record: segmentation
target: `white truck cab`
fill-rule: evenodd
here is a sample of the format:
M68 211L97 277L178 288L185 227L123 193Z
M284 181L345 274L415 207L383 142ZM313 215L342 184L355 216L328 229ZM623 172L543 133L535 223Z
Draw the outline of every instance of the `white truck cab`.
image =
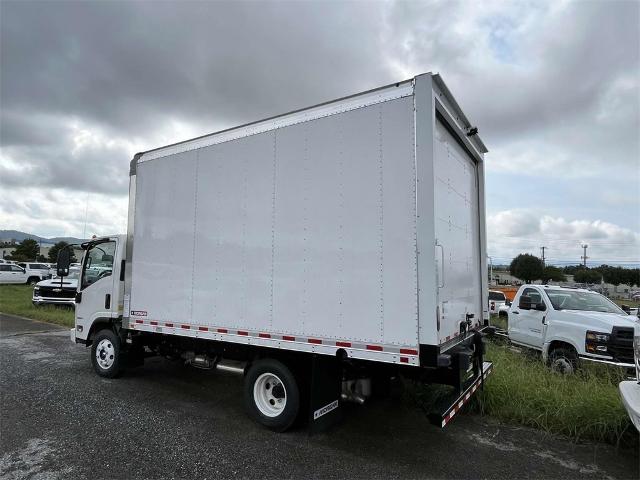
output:
M82 245L85 252L83 257L75 302L75 327L71 332L72 340L87 340L92 330L109 324L123 315L124 266L126 235L112 235L94 239Z
M512 343L541 351L544 361L548 360L553 368L566 373L572 372L581 360L611 364L627 368L633 368L633 344L634 328L637 318L628 315L615 304L602 295L588 290L546 285L523 285L517 293L508 314L508 334Z

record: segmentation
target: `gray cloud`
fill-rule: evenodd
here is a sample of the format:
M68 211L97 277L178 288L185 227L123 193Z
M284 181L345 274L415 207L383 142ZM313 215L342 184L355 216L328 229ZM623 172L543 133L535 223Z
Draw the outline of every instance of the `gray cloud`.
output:
M487 163L490 174L506 179L499 191L488 191L489 211L512 210L522 188L516 182L524 175L539 183L541 193L549 186L571 193L577 179L588 178L591 186L596 179L613 186L621 179L640 185L640 32L640 5L636 2L400 2L372 3L248 2L2 2L0 20L0 188L4 197L46 199L46 189L61 189L56 195L97 192L96 209L121 208L128 180L127 161L136 152L406 78L425 71L439 71L482 134L490 150ZM612 206L607 215L640 230L640 220L629 205L640 203L640 189L631 187L618 194L610 187L592 193L603 221L604 206L624 197L624 205ZM582 194L564 200L565 215L577 219L586 217ZM22 206L41 219L50 211L22 202ZM0 221L17 221L5 207L0 206ZM123 212L118 211L111 228L120 228ZM68 219L68 228L77 228L77 219ZM110 228L107 214L99 228Z

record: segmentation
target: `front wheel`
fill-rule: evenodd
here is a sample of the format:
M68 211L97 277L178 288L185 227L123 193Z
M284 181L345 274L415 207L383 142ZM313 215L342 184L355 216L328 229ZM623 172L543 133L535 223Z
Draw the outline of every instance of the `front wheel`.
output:
M105 329L98 332L93 340L91 348L91 356L94 369L98 375L108 378L115 378L121 373L120 338L111 330Z
M549 353L549 365L552 370L562 374L572 374L578 369L578 357L573 348L567 347L556 347Z
M257 422L274 431L282 432L291 427L297 417L300 405L300 395L298 386L294 376L288 368L281 362L273 359L263 359L255 362L250 368L245 379L244 391L245 405L250 416Z

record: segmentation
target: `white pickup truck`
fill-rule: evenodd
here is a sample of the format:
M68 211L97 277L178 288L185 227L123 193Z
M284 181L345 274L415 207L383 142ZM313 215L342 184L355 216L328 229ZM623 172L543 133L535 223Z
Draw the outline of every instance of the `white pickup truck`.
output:
M571 373L576 369L580 361L590 361L615 365L627 368L634 368L633 351L634 326L638 317L629 316L619 307L602 295L588 290L546 285L523 285L517 293L508 314L508 334L512 343L541 351L543 360L548 361L553 369L566 373Z

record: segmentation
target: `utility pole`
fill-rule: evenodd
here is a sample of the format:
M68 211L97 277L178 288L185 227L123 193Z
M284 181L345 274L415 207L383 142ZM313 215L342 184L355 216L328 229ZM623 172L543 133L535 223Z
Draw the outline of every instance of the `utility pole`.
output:
M492 261L492 257L490 256L487 257L489 258L490 272L489 285L493 285L493 274Z
M583 266L586 267L586 262L589 257L587 256L587 252L588 244L582 244L581 246L583 250L583 256L581 256L581 258L583 261Z
M548 248L545 246L541 246L541 254L543 266L546 266L545 261L545 250Z

